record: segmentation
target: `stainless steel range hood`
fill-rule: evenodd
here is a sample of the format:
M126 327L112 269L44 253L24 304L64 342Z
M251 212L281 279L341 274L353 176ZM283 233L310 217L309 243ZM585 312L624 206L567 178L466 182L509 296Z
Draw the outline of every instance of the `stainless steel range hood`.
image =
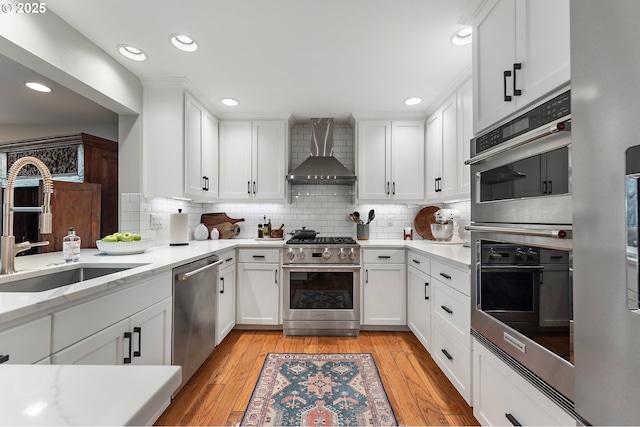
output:
M333 118L313 118L312 121L312 131L310 145L310 156L297 167L287 175L287 181L293 184L321 184L344 185L353 185L358 178L350 171L338 160L333 155Z

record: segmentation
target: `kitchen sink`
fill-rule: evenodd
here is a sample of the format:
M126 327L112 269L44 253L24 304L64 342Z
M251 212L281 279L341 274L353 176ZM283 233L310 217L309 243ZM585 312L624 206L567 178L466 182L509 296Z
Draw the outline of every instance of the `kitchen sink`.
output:
M146 264L128 264L112 267L101 266L101 267L78 266L70 269L48 273L44 273L38 276L15 280L0 285L0 292L40 292L58 288L80 282L108 275L144 265Z

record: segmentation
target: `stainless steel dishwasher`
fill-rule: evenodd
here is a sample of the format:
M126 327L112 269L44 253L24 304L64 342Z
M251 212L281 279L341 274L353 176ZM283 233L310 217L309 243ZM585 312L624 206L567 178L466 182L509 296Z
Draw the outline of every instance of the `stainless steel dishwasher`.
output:
M216 289L218 272L218 266L224 262L216 256L210 256L173 269L173 333L172 364L182 366L182 383L174 394L174 397L184 385L189 380L215 348Z

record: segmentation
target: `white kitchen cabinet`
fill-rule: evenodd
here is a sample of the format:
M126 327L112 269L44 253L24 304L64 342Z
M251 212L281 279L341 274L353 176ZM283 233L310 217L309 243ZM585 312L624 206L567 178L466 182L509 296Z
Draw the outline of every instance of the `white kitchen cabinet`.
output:
M261 249L261 250L242 249L238 251L237 277L236 290L237 295L236 318L236 323L242 325L278 325L280 321L280 285L281 281L279 263L273 263L274 258L279 260L279 250L274 249L270 250ZM251 259L254 262L243 262Z
M367 120L357 122L357 172L358 176L357 189L358 199L362 201L424 201L424 121L377 121Z
M217 347L222 341L233 328L236 322L236 271L235 250L227 253L221 254L220 258L223 262L219 272L216 307L216 326L215 341Z
M46 316L0 332L0 364L33 364L50 355L51 335L51 316Z
M147 197L186 198L201 202L217 201L218 191L218 141L217 120L187 90L184 81L145 81L143 101L144 105L143 136L143 180L144 192Z
M474 134L478 133L557 88L569 82L570 74L569 0L493 0L486 3L474 19L473 32L472 62L474 95Z
M52 364L72 364L95 365L121 365L125 363L124 357L128 357L129 349L131 345L131 338L124 334L130 334L129 319L125 319L90 336L56 353L52 354L51 359Z
M406 326L406 268L404 251L391 249L387 250L363 250L363 265L364 271L362 293L362 315L361 324L366 325L397 325Z
M173 302L172 298L168 298L130 317L130 330L132 334L132 356L131 363L135 365L170 365L172 361L172 316Z
M221 121L219 130L220 138L220 180L219 195L220 199L229 200L286 201L286 174L288 138L288 122L284 120L266 120L264 121Z
M470 169L463 163L470 157L470 140L472 136L472 101L471 80L467 80L427 121L426 162L427 201L434 202L444 201L469 197L470 189Z
M407 282L407 325L422 344L428 352L431 350L431 286L432 280L428 273L429 269L429 260L418 256L412 252L408 252Z
M497 425L531 425L575 426L577 422L574 418L548 398L478 341L474 339L473 364L473 412L477 420L484 426Z

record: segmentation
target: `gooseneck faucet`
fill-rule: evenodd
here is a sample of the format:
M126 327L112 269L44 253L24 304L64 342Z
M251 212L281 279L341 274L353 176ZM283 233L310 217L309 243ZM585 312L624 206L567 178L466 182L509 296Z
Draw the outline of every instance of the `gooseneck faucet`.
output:
M48 241L32 243L27 241L16 244L13 233L14 217L14 210L18 210L18 208L14 208L14 191L15 181L20 170L25 166L29 164L35 166L43 177L43 188L44 198L42 207L38 208L23 208L19 209L22 212L30 210L40 212L39 227L41 234L48 234L52 232L52 217L50 205L51 195L53 192L53 182L50 171L42 161L34 157L27 156L21 158L14 162L8 172L7 184L3 209L4 211L3 233L0 240L1 250L1 274L8 274L15 273L15 257L18 253L29 249L33 247L48 245Z

